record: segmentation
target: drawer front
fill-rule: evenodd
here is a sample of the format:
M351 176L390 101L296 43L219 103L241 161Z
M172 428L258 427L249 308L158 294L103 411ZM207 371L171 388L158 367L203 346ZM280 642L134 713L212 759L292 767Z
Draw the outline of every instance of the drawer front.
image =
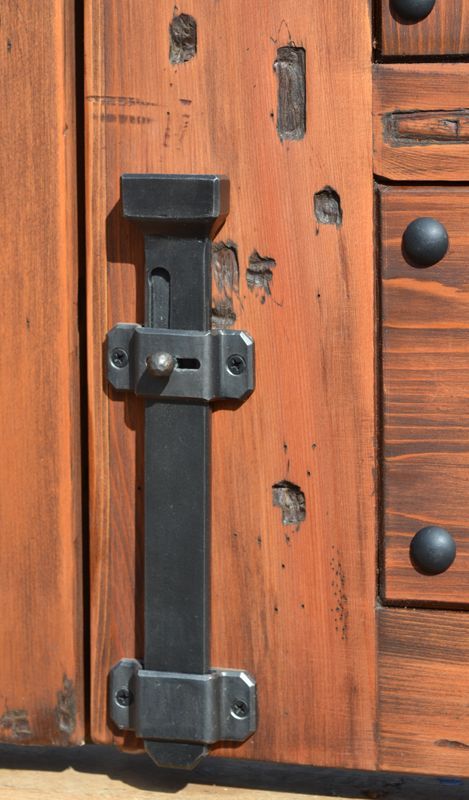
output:
M375 64L373 77L374 157L374 174L396 181L469 181L469 105L467 88L469 84L469 64L433 64Z
M381 52L383 56L432 55L463 55L469 50L469 0L435 0L432 7L431 0L418 2L407 0L381 0Z
M380 193L381 221L381 276L383 453L384 595L387 600L469 604L469 200L469 188L383 188ZM407 226L417 218L437 219L447 230L449 246L446 256L433 266L422 268L411 266L404 257L402 238ZM456 558L449 568L438 574L424 574L412 564L410 546L415 534L430 525L445 529L456 544Z
M442 770L448 775L468 775L469 721L466 710L469 691L469 672L467 668L467 643L469 635L469 620L467 614L448 611L383 608L378 611L379 661L379 712L378 727L379 749L379 768L383 770L427 773L434 774ZM435 787L435 798L457 797L451 791L457 787Z

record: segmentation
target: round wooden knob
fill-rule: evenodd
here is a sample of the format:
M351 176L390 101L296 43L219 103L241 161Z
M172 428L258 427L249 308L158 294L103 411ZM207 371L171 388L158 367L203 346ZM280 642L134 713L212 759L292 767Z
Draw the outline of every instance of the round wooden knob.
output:
M402 252L407 262L412 266L418 268L426 268L434 265L444 258L448 250L449 240L446 228L436 219L429 217L422 217L414 220L407 226L402 239Z
M445 571L451 566L455 559L456 555L456 545L452 536L446 529L436 526L427 526L417 532L413 538L410 545L410 555L413 566L417 571L427 575L434 575L439 574Z
M405 24L414 24L426 18L431 12L435 6L436 0L390 0L391 11L398 21Z

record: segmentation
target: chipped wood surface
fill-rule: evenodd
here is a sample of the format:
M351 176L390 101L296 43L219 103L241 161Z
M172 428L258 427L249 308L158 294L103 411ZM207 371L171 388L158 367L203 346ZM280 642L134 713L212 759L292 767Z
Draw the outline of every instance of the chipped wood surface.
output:
M462 187L383 187L380 193L381 217L381 258L383 419L384 595L389 600L468 604L467 579L469 568L468 506L469 488L467 473L469 466L469 376L467 370L469 346L469 281L467 273L469 190ZM417 217L435 217L447 228L450 243L448 253L442 261L427 269L415 269L404 260L401 250L402 235L408 224ZM419 574L410 561L409 546L414 533L428 525L437 525L447 529L456 541L457 553L454 564L444 573L431 576Z
M378 4L381 12L380 49L382 56L403 56L466 55L469 50L469 0L438 0L430 14L424 19L414 24L401 24L392 12L392 0L379 0Z
M425 112L415 111L407 113L399 111L388 115L383 119L384 125L384 135L386 140L397 146L402 146L412 144L428 145L440 142L453 144L466 142L469 138L469 109L449 111L429 111Z
M67 744L83 740L83 666L82 639L80 471L77 291L78 287L75 152L74 3L68 0L45 0L39 4L21 0L5 0L1 12L1 138L0 181L2 188L0 293L2 298L0 414L1 462L0 487L1 556L0 601L2 620L0 628L0 740L20 743Z
M445 63L409 64L378 64L374 66L373 79L373 106L374 170L377 175L396 181L469 181L468 99L469 63L451 64Z
M246 0L209 4L201 0L188 0L181 9L197 22L197 54L185 63L170 65L168 31L174 2L86 2L86 56L88 216L88 286L91 521L91 731L95 742L124 741L106 725L106 683L109 667L121 657L142 656L142 498L142 412L137 399L108 393L103 385L102 341L114 323L143 321L142 244L139 234L121 219L118 178L122 172L224 172L231 178L231 212L218 240L236 242L240 288L229 295L238 328L246 328L256 339L257 389L241 409L216 409L213 428L213 501L212 664L252 670L259 687L260 725L255 737L235 749L220 748L219 752L245 758L373 768L375 764L375 562L373 276L371 137L371 24L367 2L334 0L326 16L322 0L264 0L254 6ZM304 48L306 63L306 129L302 140L280 140L277 131L278 76L272 68L280 47ZM281 510L273 504L272 485L287 480L304 492L306 513L298 531L283 525ZM313 196L329 185L339 194L343 225L317 225ZM249 285L253 262L264 286Z

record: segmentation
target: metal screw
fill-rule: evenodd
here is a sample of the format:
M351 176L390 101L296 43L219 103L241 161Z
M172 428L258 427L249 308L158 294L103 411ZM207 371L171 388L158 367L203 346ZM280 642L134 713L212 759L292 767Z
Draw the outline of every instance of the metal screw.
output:
M120 347L115 347L111 354L111 361L114 366L121 369L128 365L129 359L127 351Z
M121 707L126 707L130 706L133 701L133 696L129 689L124 687L116 691L115 695L115 699L118 705L123 706Z
M232 354L227 360L227 368L233 375L237 375L241 374L245 371L246 367L246 363L244 359L241 355L237 354Z
M149 354L146 359L146 363L148 372L155 377L168 376L173 372L176 364L175 358L169 353L165 352L154 353Z
M231 707L231 715L239 719L243 719L248 715L249 711L249 706L245 701L240 699L236 699L233 703Z

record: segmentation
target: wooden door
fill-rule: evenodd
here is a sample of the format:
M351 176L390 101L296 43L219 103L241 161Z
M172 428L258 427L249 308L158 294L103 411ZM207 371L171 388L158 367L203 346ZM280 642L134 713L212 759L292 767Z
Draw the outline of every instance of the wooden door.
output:
M151 4L138 1L87 3L87 68L86 72L88 220L89 374L91 421L91 729L95 742L124 742L107 720L106 685L109 668L122 657L142 656L142 411L139 401L103 389L102 342L115 322L142 322L141 237L121 216L119 178L123 172L225 173L231 180L231 211L214 247L213 325L246 329L256 341L257 387L250 399L236 411L216 409L213 428L212 665L248 668L258 680L260 724L256 735L237 748L220 747L217 752L246 758L372 768L375 764L375 488L373 206L371 131L371 18L366 2L354 2L354 26L337 0L333 26L319 2L265 2L256 6L238 0L209 4L201 0L189 0L179 11L194 20L197 32L175 53L178 13L170 0ZM301 105L293 117L285 112L296 98Z
M78 334L78 267L74 28L74 4L68 0L45 0L41 3L7 0L2 6L0 27L2 33L1 132L0 184L2 192L0 278L2 304L0 414L1 462L0 471L1 569L0 592L1 620L0 628L0 740L16 744L79 744L84 739L84 693L81 501L80 403Z
M187 0L181 8L166 0L89 0L85 5L85 65L89 438L90 470L91 738L137 750L142 744L109 724L107 701L108 670L121 658L143 657L143 407L136 397L115 392L106 385L103 348L107 332L118 322L143 323L142 236L123 216L119 180L123 173L225 173L231 180L231 211L213 246L213 327L244 329L256 340L256 392L237 409L215 407L213 428L211 664L248 669L257 679L260 720L255 734L240 746L217 745L215 755L340 767L469 774L467 705L469 644L465 579L467 569L466 318L467 188L467 64L462 62L469 9L464 1L430 3L422 20L404 21L394 1L333 0L325 14L321 0L248 3L243 0ZM431 269L416 269L403 255L402 235L415 218L439 219L449 235L448 252ZM425 525L441 525L457 544L455 562L439 574L421 574L410 557L412 537Z

